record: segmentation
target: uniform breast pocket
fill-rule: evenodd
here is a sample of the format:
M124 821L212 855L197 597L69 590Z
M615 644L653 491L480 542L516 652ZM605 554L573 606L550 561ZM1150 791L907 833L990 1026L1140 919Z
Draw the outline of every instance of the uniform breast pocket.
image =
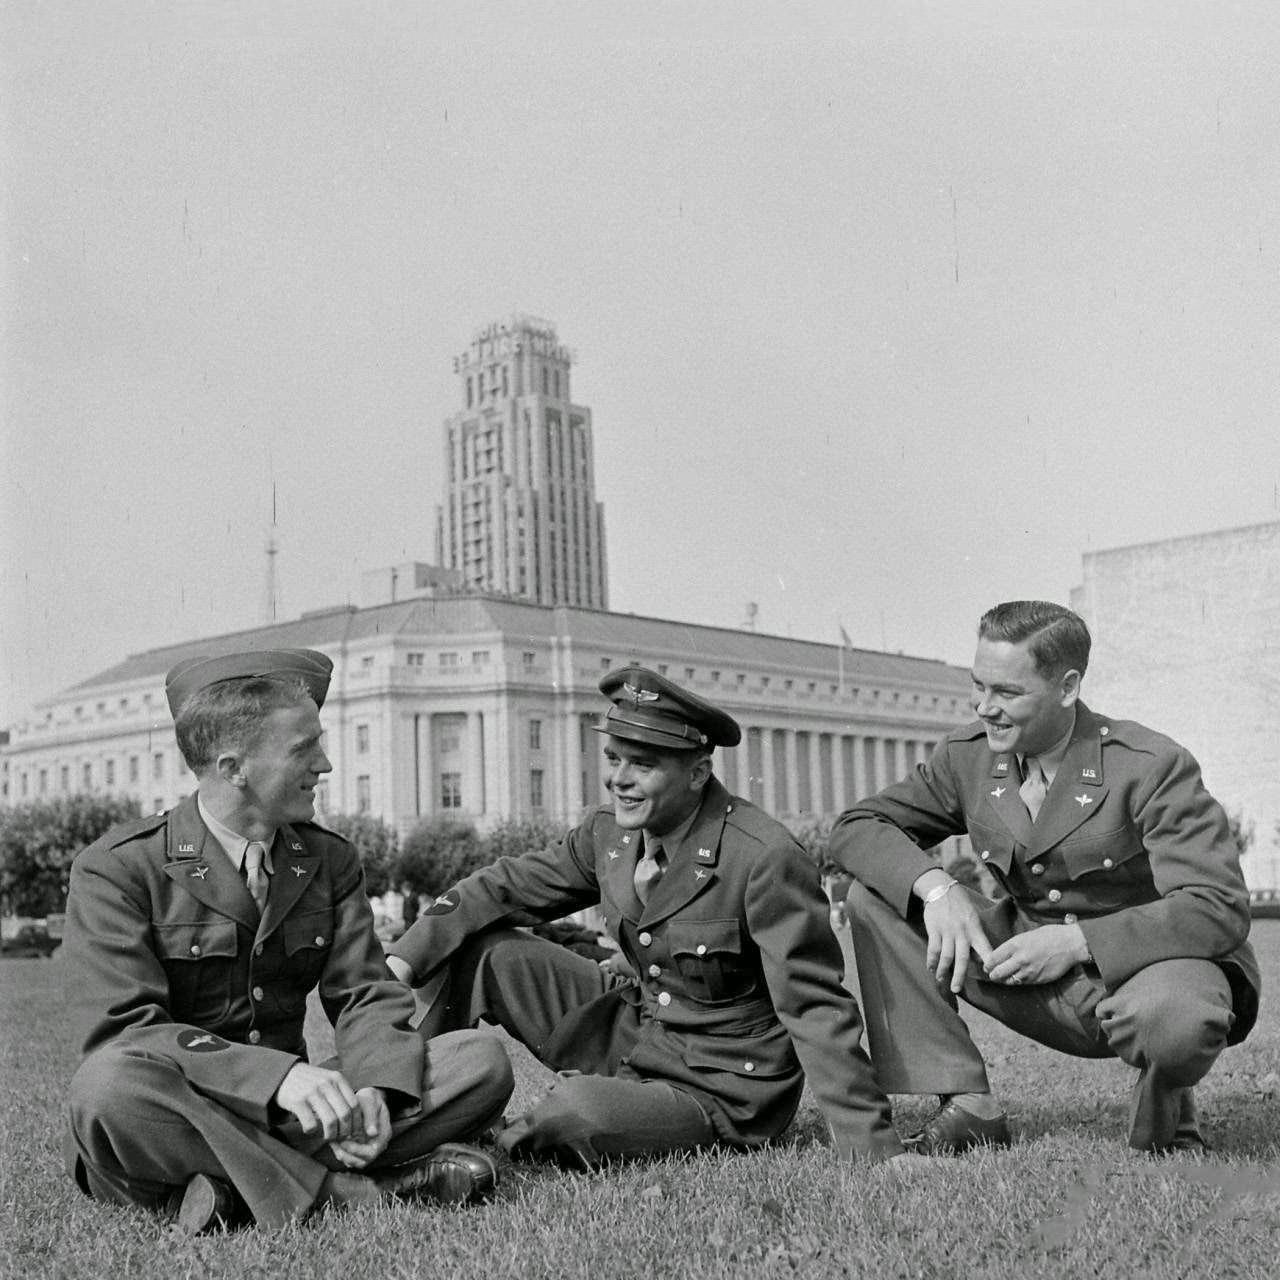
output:
M285 953L284 962L291 978L311 983L318 979L331 949L333 940L333 916L331 910L309 912L290 918L283 923L281 933Z
M1138 830L1126 826L1064 842L1058 849L1074 887L1096 895L1100 905L1120 905L1134 897L1155 895L1149 862Z
M753 993L757 983L757 967L744 949L741 921L735 919L698 921L672 921L668 927L667 938L672 956L691 999L707 1003L723 1003L741 999Z
M237 970L238 941L235 921L225 919L206 921L154 923L152 929L155 948L167 975L169 986L169 1013L177 1021L187 1021L200 1025L215 1023L228 1012Z

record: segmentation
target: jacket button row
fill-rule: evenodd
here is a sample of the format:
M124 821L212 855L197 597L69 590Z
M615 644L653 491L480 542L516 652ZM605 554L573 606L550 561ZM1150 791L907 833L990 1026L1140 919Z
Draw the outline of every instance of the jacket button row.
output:
M256 1029L249 1031L247 1039L250 1044L257 1045L261 1039L261 1033Z
M264 992L261 986L254 986L251 992L252 998L256 1001L262 1001L264 997Z
M190 954L198 957L201 953L201 947L197 944L192 944L190 947Z
M1103 869L1111 869L1114 865L1114 861L1110 858L1104 858L1102 862Z
M323 935L317 935L315 938L315 945L320 946L324 945L325 939Z
M661 976L662 971L660 965L655 963L650 965L648 969L648 973L650 977L657 978Z
M748 1060L743 1063L743 1070L748 1073L755 1071L755 1062Z
M643 946L649 946L652 941L652 937L650 933L645 931L638 934L638 942Z
M1038 876L1044 874L1045 868L1042 863L1033 863L1029 868L1032 874Z
M701 957L707 953L707 946L704 944L699 944L696 948L696 954Z
M663 1007L670 1005L672 997L669 992L664 991L658 994L657 1000L658 1004Z
M1047 896L1050 902L1056 902L1060 901L1062 894L1060 890L1056 889L1053 889L1048 892Z

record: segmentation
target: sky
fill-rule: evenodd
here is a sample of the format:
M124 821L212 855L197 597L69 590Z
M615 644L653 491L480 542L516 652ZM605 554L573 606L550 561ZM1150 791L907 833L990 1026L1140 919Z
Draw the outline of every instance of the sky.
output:
M444 420L462 405L452 361L480 327L522 311L551 320L574 354L573 397L593 410L597 495L605 505L611 609L734 627L754 602L761 631L939 658L968 665L977 615L998 599L1069 598L1086 552L1280 518L1280 5L1037 1L547 3L145 3L0 0L0 728L21 721L36 703L137 651L260 624L267 608L265 548L275 508L279 616L359 600L361 572L407 560L433 560Z

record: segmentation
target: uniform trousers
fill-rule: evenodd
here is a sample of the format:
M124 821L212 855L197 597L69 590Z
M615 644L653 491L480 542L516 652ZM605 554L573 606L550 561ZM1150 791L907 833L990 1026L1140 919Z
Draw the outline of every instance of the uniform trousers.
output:
M1130 1108L1130 1146L1155 1151L1199 1136L1191 1087L1206 1074L1226 1044L1234 1018L1230 985L1222 968L1208 959L1171 959L1146 966L1109 993L1094 965L1075 965L1056 982L1015 987L988 980L974 957L961 994L967 1002L1020 1034L1065 1053L1086 1058L1116 1057L1139 1070ZM925 964L925 928L919 914L907 922L878 895L855 882L847 901L870 1053L881 1087L889 1094L988 1092L986 1066L957 1010L956 998ZM970 893L993 947L1039 925L1008 898L993 902L958 885L951 891Z
M476 934L452 957L439 992L422 1024L432 1032L473 1027L482 1019L502 1027L558 1073L545 1096L528 1111L512 1120L499 1136L499 1143L515 1157L547 1158L570 1168L589 1169L610 1158L695 1150L715 1143L715 1134L705 1110L690 1094L663 1081L642 1079L624 1060L636 1037L627 1020L615 1017L619 1005L610 997L619 980L603 972L597 962L518 929L499 929ZM599 1002L599 1019L582 1015L593 1002Z
M86 1056L72 1080L69 1096L71 1152L78 1156L76 1179L84 1192L108 1202L162 1209L193 1175L206 1174L230 1182L260 1226L275 1227L305 1217L316 1201L326 1174L332 1170L375 1174L421 1157L442 1143L476 1135L497 1120L513 1088L513 1078L504 1050L491 1036L462 1032L427 1043L421 1103L393 1120L393 1136L385 1151L365 1169L349 1171L334 1158L322 1136L304 1134L295 1118L282 1116L282 1124L267 1129L192 1087L175 1056L129 1045L127 1038L108 1043ZM336 1058L323 1066L341 1069Z

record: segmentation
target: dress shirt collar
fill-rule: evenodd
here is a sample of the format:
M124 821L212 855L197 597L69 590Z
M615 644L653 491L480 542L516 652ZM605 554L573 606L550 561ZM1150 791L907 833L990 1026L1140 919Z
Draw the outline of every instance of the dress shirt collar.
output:
M245 854L250 841L245 837L234 831L212 815L197 792L197 806L200 817L211 834L222 848L239 874L243 872ZM272 831L268 837L260 842L265 846L263 865L270 875L274 870L271 857L271 849L277 832Z
M701 801L688 816L676 827L664 835L654 835L646 829L643 832L646 849L654 842L660 844L665 852L668 864L674 860L681 843L688 834L697 817L701 807Z
M1071 724L1064 735L1049 749L1032 757L1037 760L1046 780L1046 786L1051 786L1061 765L1074 734L1076 723L1076 714L1073 708ZM1025 777L1027 756L1019 755L1019 764L1022 772Z

